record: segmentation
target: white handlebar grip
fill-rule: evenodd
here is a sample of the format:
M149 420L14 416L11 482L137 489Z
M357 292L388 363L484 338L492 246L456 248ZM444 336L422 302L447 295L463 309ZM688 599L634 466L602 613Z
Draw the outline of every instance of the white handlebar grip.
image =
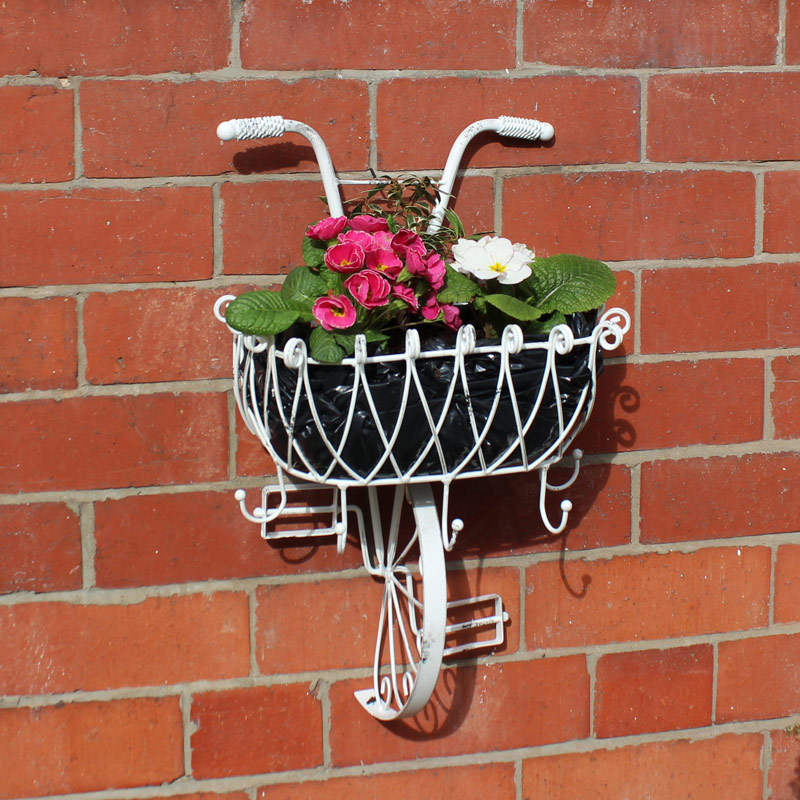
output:
M228 120L219 124L216 131L218 138L223 141L256 139L282 136L285 131L285 122L282 116L263 116L250 118Z
M498 132L500 135L523 139L548 141L552 139L554 135L554 128L550 123L537 121L533 119L505 116L499 117L501 126Z

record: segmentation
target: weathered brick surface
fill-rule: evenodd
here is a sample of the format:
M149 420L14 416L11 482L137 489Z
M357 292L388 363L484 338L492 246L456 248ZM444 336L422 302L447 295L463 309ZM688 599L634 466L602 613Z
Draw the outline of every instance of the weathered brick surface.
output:
M0 593L11 593L21 591L41 592L77 589L82 586L80 523L78 515L62 503L43 503L39 504L3 506L0 510L0 550L4 554L0 564Z
M560 2L534 2L526 4L524 14L524 57L526 61L563 65L624 68L639 67L702 67L732 65L768 65L774 63L777 46L779 11L776 0L760 0L748 3L746 15L740 3L730 0L707 5L684 0L629 4L619 0L595 4L572 0Z
M462 165L474 167L552 164L613 163L636 159L639 145L639 100L635 79L619 77L564 77L543 76L521 80L486 78L443 78L415 79L399 78L380 84L378 93L377 140L380 169L442 169L451 144L466 125L487 116L489 108L495 116L535 117L553 124L560 142L557 154L555 147L483 134L467 150ZM444 106L448 108L448 114L439 113ZM593 120L591 125L584 124L587 117Z
M74 177L73 125L73 92L49 86L23 86L0 86L0 116L3 120L0 136L0 181L6 183L48 182L65 181Z
M796 531L799 510L798 500L793 488L796 484L800 460L794 453L768 455L760 454L703 459L669 460L644 464L642 471L642 514L641 535L643 541L654 542L713 539Z
M304 70L327 69L497 69L514 67L515 61L514 34L516 8L512 0L478 0L466 5L456 0L434 3L411 3L400 14L390 0L352 0L346 4L330 0L307 3L302 0L258 0L248 5L243 26L242 62L246 68ZM291 47L274 47L275 40L291 42Z
M77 380L77 323L76 304L74 298L57 298L35 299L20 297L7 297L0 299L0 335L7 353L0 366L0 392L14 392L35 389L75 388Z
M800 110L796 99L800 90L800 74L789 72L783 74L738 72L655 76L649 81L647 154L652 161L712 161L797 160L800 156ZM769 133L765 135L763 120L759 114L753 112L765 96L770 98ZM724 132L735 131L735 135L720 135Z
M749 257L754 253L755 187L752 175L709 171L661 171L551 174L509 178L504 182L503 203L503 235L513 240L534 242L539 255L571 252L605 260L729 257Z
M545 562L529 568L526 573L526 617L529 648L581 647L590 644L660 639L757 628L767 624L770 575L770 554L766 548L720 548L700 549L692 554L678 553L622 556L600 561L576 560L562 565L557 562Z
M0 751L0 797L9 798L123 789L173 781L184 774L180 707L177 697L127 699L112 701L61 704L35 708L5 708L0 711L0 737L4 743Z
M6 461L0 468L0 486L7 492L34 491L54 491L79 488L141 486L221 479L226 475L227 405L223 394L188 394L177 396L172 394L35 400L3 404L0 408L0 420L6 432L4 446Z
M192 721L196 728L191 738L194 776L200 779L240 775L268 773L315 767L322 763L322 727L320 703L309 691L307 683L269 687L257 687L196 694L192 704Z
M729 795L748 800L760 800L762 796L762 774L760 761L763 739L759 734L727 735L707 740L694 742L683 740L649 743L637 746L545 757L527 760L523 763L523 792L526 799L544 796L608 798L627 796L655 800L672 800L679 797L710 798Z
M4 47L0 59L0 72L7 74L36 74L54 76L111 74L116 75L167 72L173 70L190 72L224 67L228 60L230 30L229 4L223 0L205 0L200 14L194 4L183 1L167 4L146 2L129 6L106 0L99 0L89 5L66 4L47 0L33 7L10 4L0 9L0 28L4 33Z
M0 231L7 253L0 282L2 286L169 280L192 280L210 277L212 265L211 189L199 187L154 187L134 191L122 189L85 189L65 191L8 192L0 194Z
M33 603L0 608L0 631L6 645L0 658L0 685L5 695L41 694L145 685L159 685L245 676L249 673L249 636L248 603L243 594L218 593L210 596L196 595L150 599L134 605L88 606L60 603ZM92 658L85 658L86 651L92 653Z
M157 175L205 175L232 172L248 174L282 171L316 172L317 166L309 141L295 133L274 141L220 143L215 133L219 123L227 119L275 114L308 123L323 136L338 169L366 169L369 138L367 123L368 110L366 85L359 81L308 79L289 84L277 80L168 82L164 81L98 81L86 85L82 94L84 160L86 175L102 177L143 177Z

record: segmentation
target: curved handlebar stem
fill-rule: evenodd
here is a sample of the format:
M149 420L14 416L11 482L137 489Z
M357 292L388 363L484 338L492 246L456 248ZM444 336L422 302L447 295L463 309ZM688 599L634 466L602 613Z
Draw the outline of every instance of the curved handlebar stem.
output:
M223 122L217 127L217 135L222 141L239 140L247 140L282 136L286 132L297 133L305 137L310 143L317 159L330 213L332 217L342 216L344 212L339 189L339 181L336 175L329 152L320 135L307 124L277 116L263 116L251 118L234 119Z
M501 116L501 117L476 121L463 130L455 140L447 160L439 186L440 197L432 216L427 232L435 234L441 227L460 163L467 146L474 137L483 132L493 131L502 136L532 140L548 141L554 137L554 129L551 124L527 118Z

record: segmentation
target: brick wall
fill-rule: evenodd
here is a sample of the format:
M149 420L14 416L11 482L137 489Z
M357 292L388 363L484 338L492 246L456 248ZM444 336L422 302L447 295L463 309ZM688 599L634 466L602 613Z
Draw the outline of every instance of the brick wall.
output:
M800 741L786 730L800 720L800 287L800 0L528 0L419 0L197 0L77 3L37 0L0 7L0 388L0 592L0 797L200 798L218 800L418 796L428 798L797 798L800 791ZM453 137L472 120L502 114L539 117L557 128L554 146L508 145L488 136L470 151L458 209L473 229L493 228L546 254L569 250L608 260L620 276L617 302L632 311L635 331L603 376L596 414L583 438L588 463L572 495L577 508L566 537L545 537L536 512L536 476L461 483L451 502L467 526L452 559L454 586L502 593L512 618L503 649L444 673L431 712L410 723L385 728L361 712L351 692L366 685L379 588L362 573L357 547L266 546L232 501L234 488L259 486L270 465L236 419L229 387L229 337L211 315L212 300L231 289L268 284L299 259L299 232L322 213L314 159L303 139L220 144L213 133L219 120L274 113L307 122L324 134L338 168L355 175L440 168Z

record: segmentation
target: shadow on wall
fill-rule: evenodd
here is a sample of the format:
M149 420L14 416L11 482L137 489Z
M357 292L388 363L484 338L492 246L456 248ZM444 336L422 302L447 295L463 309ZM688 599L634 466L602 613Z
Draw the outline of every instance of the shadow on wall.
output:
M317 161L311 146L298 145L291 142L282 142L272 144L248 148L234 155L232 161L235 170L239 173L245 175L285 170L296 167L302 164L316 165Z

